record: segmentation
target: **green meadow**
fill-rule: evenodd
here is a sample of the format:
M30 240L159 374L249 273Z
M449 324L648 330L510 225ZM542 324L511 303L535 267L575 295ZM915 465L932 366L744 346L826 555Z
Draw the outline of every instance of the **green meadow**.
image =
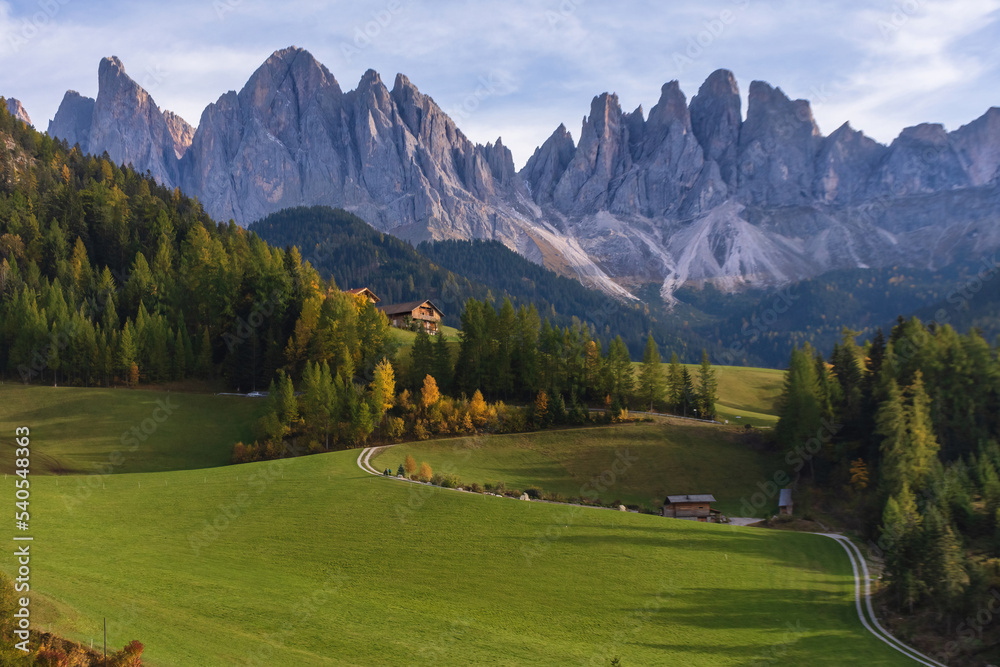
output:
M15 426L29 426L34 440L32 475L86 473L112 470L116 473L143 472L213 467L229 464L233 443L251 439L252 425L261 413L264 401L248 398L147 390L58 388L7 383L0 385L0 425L12 433ZM13 441L0 450L0 467L6 474L13 471Z
M141 639L150 665L359 665L390 664L607 665L617 655L624 665L903 665L907 660L865 632L855 614L851 568L841 546L822 536L671 521L654 516L520 501L445 490L367 475L356 467L356 452L340 452L284 461L199 470L105 476L100 486L71 476L32 479L32 605L34 625L99 645L103 618L107 618L111 646ZM68 500L66 493L80 482L92 489L86 499ZM13 496L13 478L4 480L5 493Z
M400 444L384 449L370 460L377 471L390 467L394 474L407 455L412 455L418 463L426 461L434 471L455 473L464 484L504 482L508 488L523 490L532 487L569 497L596 496L606 503L615 502L655 509L661 507L667 494L712 493L718 501L714 506L727 514L740 515L741 502L758 491L757 482L772 479L776 471L785 469L779 456L758 453L750 448L741 429L666 417L655 422L558 430L512 435L458 438Z

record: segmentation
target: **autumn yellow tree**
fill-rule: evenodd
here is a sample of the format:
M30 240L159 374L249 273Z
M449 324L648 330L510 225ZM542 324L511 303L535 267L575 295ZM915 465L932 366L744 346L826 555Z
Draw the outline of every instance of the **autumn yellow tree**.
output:
M440 395L436 381L431 375L427 375L424 379L423 386L421 392L420 402L421 406L425 412L439 401Z
M417 465L415 460L412 455L408 455L405 460L403 466L405 472L407 476L411 476L417 469Z
M425 462L421 462L418 477L423 481L430 481L433 476L433 472L431 466Z
M487 417L487 405L480 390L477 389L473 395L468 408L468 415L476 427L481 427L486 423Z
M548 422L548 414L549 402L546 392L542 391L537 394L534 406L534 418L535 426L539 428L545 426Z
M370 385L372 396L372 403L374 410L374 420L376 424L381 423L386 411L393 406L395 397L395 380L393 367L387 359L384 359L375 366L373 379Z
M869 479L869 475L867 466L863 459L860 458L852 461L850 468L850 484L856 491L860 491L868 486Z

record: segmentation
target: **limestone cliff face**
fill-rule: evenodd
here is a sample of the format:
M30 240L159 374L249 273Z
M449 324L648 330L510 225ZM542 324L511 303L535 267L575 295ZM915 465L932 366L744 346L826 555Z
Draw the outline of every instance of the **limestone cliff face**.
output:
M179 160L186 152L193 140L195 129L182 118L178 115L170 111L164 111L163 114L169 132L174 144L174 153Z
M375 70L366 72L353 90L345 91L332 74L306 51L291 46L268 57L239 92L229 91L205 109L196 130L175 115L161 110L114 57L102 60L97 101L68 91L48 133L134 166L197 197L214 218L246 224L286 207L323 204L351 210L382 230L410 240L492 238L586 283L628 298L628 286L657 280L666 300L683 284L711 282L726 290L781 284L839 268L939 264L1000 249L1000 109L990 109L984 116L950 133L932 123L905 129L888 147L845 125L824 138L813 119L808 101L791 99L780 89L759 81L751 82L745 121L736 77L724 69L709 75L689 104L676 81L666 83L648 115L640 108L624 113L614 93L595 96L577 139L561 124L518 172L503 141L474 145L436 103L400 73L389 89Z
M49 123L47 132L50 136L64 140L71 146L79 144L83 152L90 152L90 130L93 119L95 100L81 95L75 91L71 90L66 92L54 118Z
M15 98L6 98L6 106L9 113L15 118L25 123L30 126L32 123L30 117L20 101Z

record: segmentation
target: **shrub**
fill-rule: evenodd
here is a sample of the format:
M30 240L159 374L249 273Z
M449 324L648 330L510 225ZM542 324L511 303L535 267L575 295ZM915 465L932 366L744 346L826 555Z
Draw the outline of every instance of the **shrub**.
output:
M397 439L402 436L405 431L405 423L403 419L398 417L391 417L387 419L385 430L385 434L388 439Z
M440 478L439 486L446 488L458 488L462 486L461 482L457 475L453 474L448 474L444 475L438 475Z
M483 493L484 489L480 484L476 483L472 483L468 488L469 488L469 490L475 493Z
M542 496L542 492L540 489L533 487L528 487L525 492L530 498L535 499L540 499Z

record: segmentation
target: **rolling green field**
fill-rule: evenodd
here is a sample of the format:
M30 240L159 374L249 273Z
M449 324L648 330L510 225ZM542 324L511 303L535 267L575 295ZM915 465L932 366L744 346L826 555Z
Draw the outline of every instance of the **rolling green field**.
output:
M726 366L715 367L719 385L717 406L718 418L729 419L732 424L737 416L741 416L740 424L749 423L755 426L774 426L777 422L777 401L780 396L784 381L784 371L772 369Z
M568 497L578 497L594 490L604 502L617 501L659 509L667 494L712 493L718 501L714 506L729 515L740 515L741 502L758 491L757 482L772 479L776 471L785 469L779 456L757 453L748 448L739 429L678 419L666 419L655 422L486 437L474 437L407 443L386 448L371 459L377 471L389 467L394 473L409 453L419 462L425 461L436 471L455 473L464 484L505 482L508 487L523 490L532 486ZM768 517L775 510L776 506L766 508ZM600 488L592 483L597 478Z
M126 389L58 388L7 383L0 386L0 424L12 434L15 426L29 426L35 439L32 475L97 472L111 470L116 473L147 472L212 467L229 464L233 443L251 439L251 427L262 411L263 401L246 398ZM0 450L0 471L13 472L13 441Z
M358 665L391 664L605 665L617 654L625 665L904 665L908 661L864 631L855 614L850 564L840 546L821 536L672 521L653 516L518 501L463 493L369 476L356 468L356 452L340 452L291 460L193 471L105 476L100 487L81 477L37 477L32 480L32 567L33 623L82 641L99 640L102 618L108 617L109 645L141 639L149 665ZM68 500L66 494L81 483L92 490L88 497ZM13 497L13 478L3 481L4 493Z

